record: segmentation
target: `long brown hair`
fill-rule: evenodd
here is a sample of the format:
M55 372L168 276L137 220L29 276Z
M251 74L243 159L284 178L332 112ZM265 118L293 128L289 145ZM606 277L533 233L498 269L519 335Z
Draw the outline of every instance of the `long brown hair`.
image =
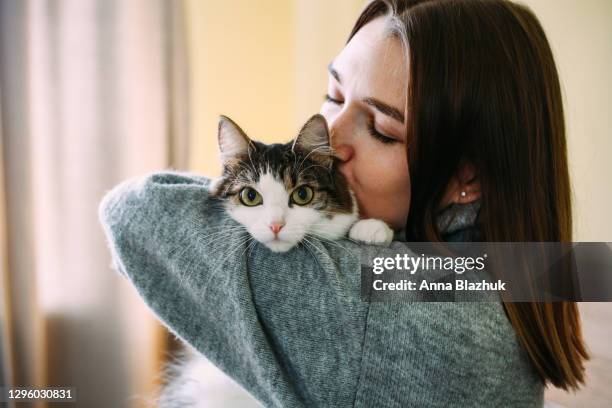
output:
M375 0L368 4L356 22L349 39L363 26L374 18L384 15L390 16L391 29L404 43L409 61L410 77L407 95L409 158L412 188L411 205L406 230L413 241L440 241L441 237L435 223L438 206L451 179L461 162L468 161L474 165L481 183L482 199L478 222L485 241L493 242L570 242L572 237L572 219L563 107L559 81L552 53L543 29L534 14L526 7L503 0ZM504 302L505 311L518 337L543 381L564 389L577 389L584 380L584 362L588 357L581 333L579 313L575 302Z

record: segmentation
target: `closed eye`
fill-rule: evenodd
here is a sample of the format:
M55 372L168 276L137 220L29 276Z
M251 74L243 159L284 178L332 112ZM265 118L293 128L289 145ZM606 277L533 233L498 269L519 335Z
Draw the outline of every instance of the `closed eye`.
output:
M391 144L396 143L399 141L398 140L388 136L376 130L376 128L373 121L372 121L368 124L368 128L370 135L382 143L387 144Z
M329 94L325 94L324 99L327 102L334 103L332 104L340 105L344 103L345 102L331 97Z

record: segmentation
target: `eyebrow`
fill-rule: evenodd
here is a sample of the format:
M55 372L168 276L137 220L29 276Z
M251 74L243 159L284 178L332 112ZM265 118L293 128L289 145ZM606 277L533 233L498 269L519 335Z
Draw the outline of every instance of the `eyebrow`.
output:
M405 119L403 114L398 109L391 106L381 101L371 97L369 97L362 100L368 105L372 106L380 112L404 124Z
M402 123L405 121L404 114L400 110L389 105L375 98L371 97L367 97L362 101L373 107L383 114L384 114ZM339 73L334 69L333 62L328 64L328 70L331 75L341 84L341 79Z

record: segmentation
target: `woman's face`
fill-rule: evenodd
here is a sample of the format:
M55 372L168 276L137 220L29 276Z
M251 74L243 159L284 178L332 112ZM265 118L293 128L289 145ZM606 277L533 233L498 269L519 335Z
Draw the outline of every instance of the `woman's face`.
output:
M330 127L332 145L340 162L339 169L347 179L356 196L362 218L375 218L383 220L396 230L404 229L410 203L410 180L407 161L405 112L408 69L401 43L398 39L387 34L385 18L380 17L363 26L329 65L328 96L321 109Z

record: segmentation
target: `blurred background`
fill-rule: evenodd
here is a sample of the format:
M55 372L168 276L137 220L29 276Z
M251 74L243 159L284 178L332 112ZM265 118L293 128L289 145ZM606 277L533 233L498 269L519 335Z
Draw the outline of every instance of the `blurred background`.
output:
M253 138L269 142L289 140L308 117L319 110L326 88L326 67L343 44L365 0L0 0L0 385L77 387L78 407L152 407L164 363L178 346L126 282L110 268L110 257L97 216L97 205L105 192L124 179L167 168L192 171L212 176L219 174L216 140L217 116L222 113L233 117ZM564 90L575 213L575 241L612 241L612 217L609 212L612 195L612 109L612 2L608 0L525 0L542 21L555 54ZM547 400L567 406L598 407L612 405L612 353L607 345L612 335L612 304L583 303L584 336L593 354L586 388L575 395L549 389ZM211 366L207 376L211 407L257 406L250 397Z

